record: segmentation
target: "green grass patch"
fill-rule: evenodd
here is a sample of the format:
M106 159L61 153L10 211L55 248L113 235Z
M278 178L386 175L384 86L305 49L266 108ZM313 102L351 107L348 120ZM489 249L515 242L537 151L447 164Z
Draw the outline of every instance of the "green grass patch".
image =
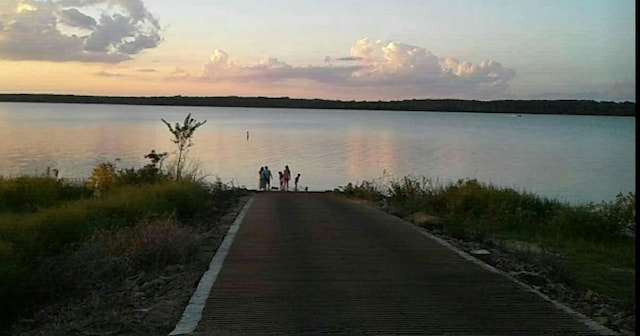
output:
M40 209L57 205L68 201L72 201L88 197L92 194L80 183L69 182L64 180L46 176L22 176L14 178L5 178L0 175L0 213L13 212L21 213L28 212L34 212Z
M61 206L47 208L37 212L20 215L8 214L0 216L0 240L14 244L14 251L21 257L30 258L54 254L90 235L93 231L99 228L109 229L119 227L129 226L148 216L164 216L175 215L178 220L187 219L202 210L209 205L207 188L200 184L188 182L165 182L167 183L141 186L126 186L113 190L99 198L89 198L67 203Z
M635 242L632 238L606 244L595 244L581 240L561 244L558 248L558 252L569 261L569 271L575 281L575 286L581 289L590 289L596 292L621 301L623 303L629 303L635 301Z

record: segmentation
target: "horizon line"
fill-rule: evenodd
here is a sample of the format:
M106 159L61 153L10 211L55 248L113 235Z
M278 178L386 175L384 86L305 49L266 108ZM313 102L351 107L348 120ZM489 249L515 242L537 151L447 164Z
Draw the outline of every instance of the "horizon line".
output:
M409 101L456 101L479 102L519 101L540 101L579 102L579 101L590 102L624 104L635 104L635 101L614 101L591 99L545 99L541 98L535 99L497 99L489 100L473 99L451 98L412 98L393 100L348 100L338 99L316 98L301 98L286 96L248 96L226 95L221 96L191 95L159 95L155 96L151 95L107 95L64 93L0 93L0 96L16 95L19 96L57 96L80 97L118 98L230 98L253 99L279 99L302 100L315 100L341 102L372 103L398 102Z

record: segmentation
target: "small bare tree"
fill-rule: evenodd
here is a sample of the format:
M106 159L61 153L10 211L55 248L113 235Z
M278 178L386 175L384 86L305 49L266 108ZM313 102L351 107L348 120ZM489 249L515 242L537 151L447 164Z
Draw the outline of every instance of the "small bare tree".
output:
M174 137L171 141L177 145L178 151L178 155L176 167L176 180L180 179L186 156L189 147L193 146L192 137L196 129L206 123L206 120L201 122L197 121L191 117L190 112L184 120L183 124L176 123L173 127L168 122L163 119L161 119L165 124L173 135Z

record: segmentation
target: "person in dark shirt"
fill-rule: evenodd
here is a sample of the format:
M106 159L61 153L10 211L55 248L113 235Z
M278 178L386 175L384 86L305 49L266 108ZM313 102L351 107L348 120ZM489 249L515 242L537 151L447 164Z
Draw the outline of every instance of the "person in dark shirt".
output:
M298 189L298 185L301 174L299 173L298 173L294 180L294 190L297 191Z

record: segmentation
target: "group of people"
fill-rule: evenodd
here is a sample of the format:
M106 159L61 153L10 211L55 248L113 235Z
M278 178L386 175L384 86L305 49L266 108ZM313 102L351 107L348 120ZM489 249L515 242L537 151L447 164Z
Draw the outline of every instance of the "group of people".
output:
M259 174L259 190L267 191L271 189L271 180L273 176L267 165L263 167L260 167ZM289 191L289 182L291 178L291 173L289 167L286 165L284 170L278 172L280 185L279 190L284 191ZM294 190L297 191L298 189L298 185L301 174L298 173L294 180Z

